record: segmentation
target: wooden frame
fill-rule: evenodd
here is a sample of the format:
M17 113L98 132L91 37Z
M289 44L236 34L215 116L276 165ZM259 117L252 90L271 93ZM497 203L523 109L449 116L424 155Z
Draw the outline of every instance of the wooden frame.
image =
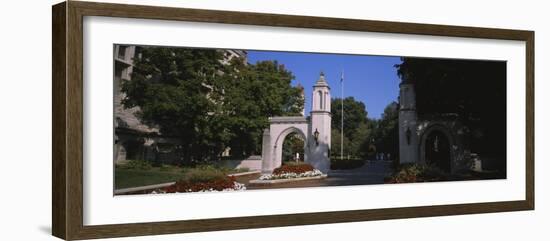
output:
M53 100L52 199L52 231L54 236L68 240L176 233L285 226L422 217L527 210L534 210L534 32L530 31L450 26L316 17L264 14L130 5L68 1L53 6L52 23L53 28L52 57ZM276 215L144 223L89 226L83 226L83 56L83 16L101 16L220 23L293 27L323 29L445 36L526 41L526 157L526 199L518 201L394 208L281 215Z

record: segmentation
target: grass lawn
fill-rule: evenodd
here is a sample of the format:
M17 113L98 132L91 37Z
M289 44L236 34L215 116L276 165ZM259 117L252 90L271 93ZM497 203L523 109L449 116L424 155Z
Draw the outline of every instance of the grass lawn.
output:
M186 175L182 172L166 171L162 171L157 168L155 168L148 170L141 170L129 169L115 168L115 189L127 188L158 184L172 182L174 182Z
M185 177L190 172L192 172L194 168L185 168L169 165L165 165L162 167L136 168L130 168L122 166L115 168L115 189L129 188L173 182L177 181ZM235 169L219 168L218 170L227 174L243 172L244 171L249 171L245 169Z

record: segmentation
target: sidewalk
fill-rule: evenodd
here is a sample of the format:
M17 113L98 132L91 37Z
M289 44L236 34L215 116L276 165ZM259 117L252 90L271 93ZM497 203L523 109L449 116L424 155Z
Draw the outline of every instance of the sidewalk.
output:
M384 184L384 177L390 175L392 170L390 169L391 161L366 161L364 166L355 169L347 170L330 170L327 178L319 180L314 180L279 184L266 187L249 186L247 181L246 183L248 190L261 189L286 188L307 187L335 186L354 185L380 184Z

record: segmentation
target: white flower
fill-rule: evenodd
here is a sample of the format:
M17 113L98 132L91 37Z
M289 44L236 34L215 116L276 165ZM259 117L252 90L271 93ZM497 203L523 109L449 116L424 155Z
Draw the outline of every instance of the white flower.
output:
M259 180L267 180L284 179L288 179L306 177L311 177L320 176L323 174L320 170L316 169L299 174L291 172L287 173L287 172L279 174L265 174L259 177Z
M235 182L234 183L234 187L232 188L228 188L224 189L220 192L222 192L231 191L241 191L246 190L246 185L241 183ZM218 191L212 188L208 189L207 189L196 191L199 192L219 192L221 191ZM152 191L151 194L167 193L165 191L161 190L157 191ZM193 192L192 189L188 189L187 192Z

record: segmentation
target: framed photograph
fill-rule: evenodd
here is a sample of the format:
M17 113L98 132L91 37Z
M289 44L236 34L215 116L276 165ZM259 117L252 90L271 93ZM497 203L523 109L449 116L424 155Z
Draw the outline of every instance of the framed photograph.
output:
M53 130L52 231L54 236L68 240L224 230L528 210L534 210L534 32L530 31L237 12L71 1L53 5L53 30Z

